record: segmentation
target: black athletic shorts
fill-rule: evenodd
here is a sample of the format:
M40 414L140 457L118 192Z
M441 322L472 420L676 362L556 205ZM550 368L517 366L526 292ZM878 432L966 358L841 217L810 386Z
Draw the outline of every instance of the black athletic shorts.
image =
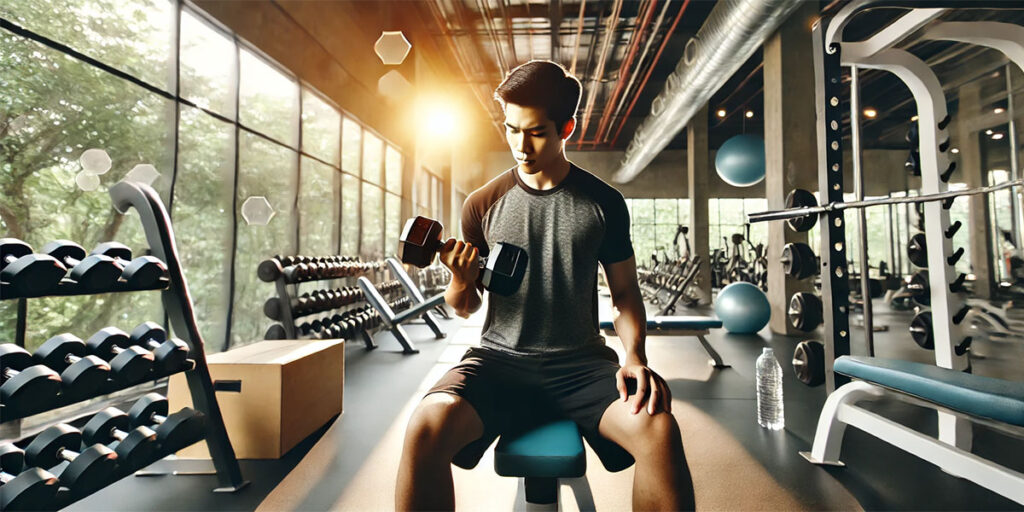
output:
M462 449L452 461L458 466L467 469L474 468L486 450L499 435L521 431L556 418L567 418L577 423L583 435L608 470L617 471L630 466L634 460L624 449L599 434L598 427L603 413L619 396L614 377L619 368L616 351L606 346L597 346L565 354L519 356L484 347L470 347L459 363L445 374L427 394L446 392L463 398L472 405L484 424L484 435Z

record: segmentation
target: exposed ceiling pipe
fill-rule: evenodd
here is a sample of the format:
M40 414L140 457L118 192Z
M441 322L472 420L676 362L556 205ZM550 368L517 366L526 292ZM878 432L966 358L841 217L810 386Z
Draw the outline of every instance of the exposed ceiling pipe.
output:
M441 32L443 38L447 44L464 76L469 80L469 87L472 92L484 110L491 118L491 125L494 126L500 138L504 139L504 132L500 127L493 115L493 106L488 95L481 95L480 87L472 78L477 75L478 70L474 69L467 63L463 53L458 49L453 35L448 28L448 23L440 4L440 0L432 0L428 5Z
M666 147L675 135L685 127L696 111L704 106L721 86L763 43L800 4L801 0L721 0L713 8L704 24L688 45L688 50L693 46L694 52L687 51L665 83L665 87L652 104L652 110L634 134L621 167L612 177L616 183L630 182Z
M572 60L571 62L570 73L575 76L576 74L576 67L582 34L584 19L584 15L586 3L587 0L581 0L578 20L578 24Z
M592 85L582 120L582 128L580 134L581 138L576 149L578 149L582 146L597 97L608 56L609 50L618 22L623 0L615 0L612 14L608 19L608 25L602 47L600 56L597 62L597 69L592 79Z
M501 47L500 40L496 30L493 25L493 19L489 8L486 4L486 0L476 0L477 6L480 11L481 18L484 28L491 40L494 47L495 54L497 57L501 72L509 70L508 62ZM475 26L471 28L475 31Z
M632 67L636 55L647 28L654 13L658 0L650 0L645 6L646 10L637 18L642 18L640 26L634 30L627 51L627 58L620 67L617 84L604 109L594 138L592 142L592 148L603 142L602 137L608 127L615 105L627 82L624 75L634 76L638 74Z
M677 14L671 26L663 38L662 42L637 91L629 105L625 114L622 119L610 145L614 146L634 107L655 68L660 60L661 56L677 26L686 10L690 0L685 0Z
M604 138L606 140L611 137L612 125L625 105L627 98L629 98L637 79L641 75L641 70L654 41L657 37L671 3L670 1L666 1L659 14L658 18L654 23L651 35L649 36L638 60L638 64L635 68L636 72L632 73L628 83L618 101L611 116L607 132Z
M498 0L499 9L501 14L507 37L509 50L512 56L512 64L517 65L519 61L516 51L514 36L512 30L512 21L505 4L505 0Z

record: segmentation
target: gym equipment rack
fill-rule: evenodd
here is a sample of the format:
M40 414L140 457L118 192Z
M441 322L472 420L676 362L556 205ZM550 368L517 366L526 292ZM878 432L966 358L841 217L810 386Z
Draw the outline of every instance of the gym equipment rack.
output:
M364 262L357 259L351 259L340 263L347 263L357 266L351 274L340 275L336 272L313 273L300 279L294 278L295 269L301 264L290 260L299 258L275 257L262 262L258 271L262 280L274 282L278 301L278 313L275 318L270 317L278 322L269 328L265 337L269 339L278 338L281 331L287 339L300 339L302 332L297 323L298 317L326 313L340 308L333 306L315 307L305 311L296 311L294 305L299 297L298 288L299 283L345 279L350 285L353 278L365 279L364 275L371 274L376 279L381 278L387 272L384 261ZM377 348L371 332L376 326L362 326L357 330L368 351ZM351 290L363 290L364 296L340 306L348 308L342 315L360 308L350 307L368 302L364 290L357 286L351 286ZM305 258L314 262L329 259L321 257ZM262 269L276 267L281 268L276 272L268 272ZM325 318L321 320L329 326L333 323L331 318ZM388 282L380 281L375 285L375 290ZM390 295L402 288L394 285L393 290L386 295ZM411 349L400 338L406 353ZM403 281L402 286L408 287Z
M179 258L170 217L157 192L147 185L122 181L108 189L115 209L123 214L133 207L138 213L152 254L167 266L167 278L161 280L161 287L145 289L162 289L161 300L176 335L188 345L191 364L173 373L185 372L193 403L198 413L205 417L205 431L203 438L193 441L207 440L219 485L213 492L237 492L249 483L243 479L234 451L227 434L215 394L216 390L207 366L203 340L196 322L192 300ZM27 308L26 297L18 297L18 346L24 346L23 335ZM65 296L86 294L72 283L68 283L47 294L38 296ZM47 504L47 508L62 508L85 496L60 493L55 503ZM31 414L35 414L43 411L5 413L0 403L0 424L16 421ZM141 290L120 287L88 293L128 292ZM128 470L119 470L112 481L105 483L101 488L129 474ZM105 388L96 396L102 396L118 390ZM58 403L57 408L74 402ZM85 397L73 400L76 402L94 397ZM171 453L160 452L160 458Z

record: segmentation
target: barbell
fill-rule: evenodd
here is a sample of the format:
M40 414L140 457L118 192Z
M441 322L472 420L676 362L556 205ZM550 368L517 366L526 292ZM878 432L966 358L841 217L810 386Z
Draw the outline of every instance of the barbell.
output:
M787 220L791 227L798 231L809 231L816 222L816 215L842 210L894 204L905 204L941 201L951 202L958 197L991 193L1010 188L1024 186L1024 179L1017 179L990 186L914 196L881 198L846 202L834 202L819 206L813 194L805 190L797 189L788 194L786 209L752 213L747 216L750 223L779 220Z

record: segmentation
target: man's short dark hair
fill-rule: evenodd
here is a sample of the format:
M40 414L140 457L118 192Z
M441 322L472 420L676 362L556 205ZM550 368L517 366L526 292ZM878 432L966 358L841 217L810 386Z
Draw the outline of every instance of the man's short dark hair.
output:
M544 60L532 60L511 70L495 91L494 98L504 107L508 103L526 106L544 108L548 118L555 122L556 126L560 129L574 117L580 101L582 87L580 81L555 62Z

